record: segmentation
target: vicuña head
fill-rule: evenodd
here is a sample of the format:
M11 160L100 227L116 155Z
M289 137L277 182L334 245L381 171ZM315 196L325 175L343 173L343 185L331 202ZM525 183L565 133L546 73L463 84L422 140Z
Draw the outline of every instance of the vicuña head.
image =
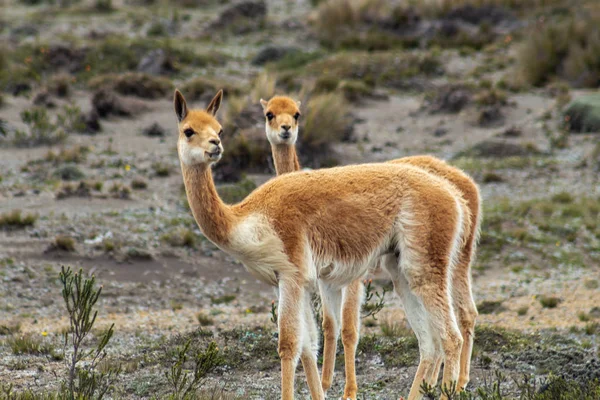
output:
M285 144L295 144L298 137L298 131L299 119L301 114L299 109L301 102L292 99L288 97L280 96L276 96L267 101L261 99L260 102L262 106L266 120L266 126L267 138L272 145Z
M181 162L188 166L199 164L211 164L220 160L223 152L223 148L220 139L223 131L221 124L214 118L221 104L223 93L222 89L217 93L205 110L189 110L182 94L176 89L174 99L174 105L178 122L179 129L178 150Z

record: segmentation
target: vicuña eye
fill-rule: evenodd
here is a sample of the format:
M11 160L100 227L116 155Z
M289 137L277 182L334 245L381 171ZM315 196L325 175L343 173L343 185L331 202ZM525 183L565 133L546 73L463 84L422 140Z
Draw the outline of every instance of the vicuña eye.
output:
M195 133L193 129L187 128L189 129L184 130L184 133L187 138L189 138Z
M220 138L223 133L223 129L221 129L218 134L218 135Z
M269 121L273 119L274 118L274 114L272 112L268 112L267 114L266 112L266 117L267 117Z
M300 115L299 111L298 113L297 111L294 115L294 119L297 121L299 119Z

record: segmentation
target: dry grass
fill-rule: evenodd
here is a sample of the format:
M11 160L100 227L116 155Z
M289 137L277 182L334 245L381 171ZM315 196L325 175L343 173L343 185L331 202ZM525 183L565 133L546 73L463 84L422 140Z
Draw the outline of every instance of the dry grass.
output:
M537 24L527 36L518 56L518 68L519 78L529 84L537 86L542 85L555 78L564 79L576 87L597 87L600 83L600 39L600 11L570 17L561 21L549 21Z
M314 96L308 100L302 129L300 142L303 153L327 153L333 143L339 142L347 136L350 123L350 119L349 114L350 110L348 104L343 96L338 93L329 93Z

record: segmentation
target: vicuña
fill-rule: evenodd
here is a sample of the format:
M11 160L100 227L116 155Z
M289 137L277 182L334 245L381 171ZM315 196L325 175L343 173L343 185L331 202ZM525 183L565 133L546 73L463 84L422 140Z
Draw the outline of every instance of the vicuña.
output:
M427 155L407 157L391 161L390 163L414 165L447 180L457 188L467 202L471 216L471 223L464 233L465 240L460 251L458 262L452 272L451 294L463 340L463 345L460 358L460 372L457 387L462 391L469 381L475 320L478 314L472 295L470 269L477 241L481 218L481 204L478 185L462 171L437 158ZM323 356L322 385L325 392L331 387L333 377L338 336L341 327L344 350L346 379L343 399L356 399L357 387L355 372L355 354L358 342L360 323L360 310L363 296L362 279L357 279L348 286L343 288L320 281L319 286L322 301L324 346ZM266 120L266 136L271 145L277 175L301 170L295 147L298 136L301 103L287 96L275 96L268 101L260 100ZM422 328L418 313L413 313L410 300L406 306L407 317L417 336L422 355L426 356L432 339L428 337L431 330ZM443 349L437 349L433 363L433 368L428 383L433 386L437 380L442 360ZM408 399L418 398L420 381L416 380ZM396 286L396 291L403 289Z
M319 281L332 286L344 287L362 276L379 257L386 255L386 267L405 303L417 320L413 326L418 326L430 340L420 346L421 358L415 381L431 378L441 348L444 361L443 382L450 387L458 381L463 340L455 315L452 297L452 272L458 262L464 239L463 234L471 225L471 218L465 201L457 190L445 180L416 167L404 164L368 164L286 174L268 181L236 205L227 205L218 197L210 166L220 159L223 151L220 139L222 128L215 116L224 95L220 90L205 110L190 110L180 92L176 90L174 102L179 127L178 150L188 200L194 216L204 235L222 249L242 261L250 272L266 282L278 286L280 303L278 320L282 399L294 399L294 378L297 361L302 361L312 399L324 399L316 359L317 330L310 306L309 290Z

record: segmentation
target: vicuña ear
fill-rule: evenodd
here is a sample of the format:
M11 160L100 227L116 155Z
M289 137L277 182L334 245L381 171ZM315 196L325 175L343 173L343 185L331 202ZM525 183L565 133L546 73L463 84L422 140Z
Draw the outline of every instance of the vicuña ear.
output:
M297 100L296 103L298 108L302 107L301 106L301 101Z
M187 116L188 112L186 101L184 97L179 90L175 89L174 100L174 104L175 112L179 123L180 122Z
M266 110L268 103L268 101L266 101L261 98L260 100L260 104L262 105L263 110Z
M215 116L220 107L222 101L223 95L223 90L221 89L210 102L206 110L206 111L214 116Z

